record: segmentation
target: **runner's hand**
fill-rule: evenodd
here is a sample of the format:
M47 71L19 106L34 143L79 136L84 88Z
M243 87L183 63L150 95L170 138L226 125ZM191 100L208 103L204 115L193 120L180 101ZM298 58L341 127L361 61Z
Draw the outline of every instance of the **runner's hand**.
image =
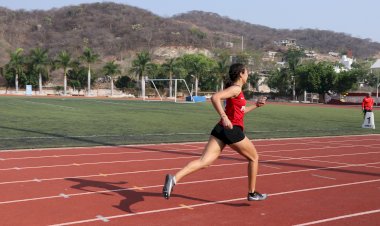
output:
M233 129L233 126L231 122L228 118L227 116L223 116L222 119L223 126L226 128Z
M261 97L257 100L256 105L257 107L261 107L261 106L265 105L267 97L263 96L265 97Z

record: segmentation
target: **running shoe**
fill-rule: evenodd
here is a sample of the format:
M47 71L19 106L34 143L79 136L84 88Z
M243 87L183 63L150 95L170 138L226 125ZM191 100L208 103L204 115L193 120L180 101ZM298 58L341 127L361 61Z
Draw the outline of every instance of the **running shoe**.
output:
M266 199L268 195L266 194L260 194L260 193L255 191L256 192L251 193L248 193L248 194L247 200L250 201L259 201L264 200Z
M163 189L163 195L165 199L169 199L174 186L175 185L174 180L174 176L173 176L169 174L166 175L165 183Z

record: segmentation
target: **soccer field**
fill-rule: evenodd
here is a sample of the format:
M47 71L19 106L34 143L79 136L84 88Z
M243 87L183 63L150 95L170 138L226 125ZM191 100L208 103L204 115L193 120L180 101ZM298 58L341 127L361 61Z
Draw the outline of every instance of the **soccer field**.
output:
M211 129L219 119L211 103L179 104L168 102L146 102L135 100L80 98L56 98L18 97L0 96L0 150L13 149L55 147L139 144L194 141L204 141L208 139ZM339 108L322 105L269 104L246 115L245 122L246 135L251 139L259 139L293 137L307 137L380 133L375 129L361 129L363 119L359 105L351 108L343 107ZM375 124L380 124L375 112Z

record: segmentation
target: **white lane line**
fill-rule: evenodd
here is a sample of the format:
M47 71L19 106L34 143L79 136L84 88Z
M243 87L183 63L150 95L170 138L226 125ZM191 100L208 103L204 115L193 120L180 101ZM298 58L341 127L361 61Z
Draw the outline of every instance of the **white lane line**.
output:
M133 216L140 215L142 215L154 213L164 212L176 210L188 208L193 208L203 206L213 205L215 204L232 202L237 201L246 200L246 197L242 198L237 198L233 199L210 202L200 203L202 204L187 205L186 207L180 206L171 208L159 209L141 212L124 214L118 215L108 216L107 219L113 219ZM268 195L271 196L276 196L288 194L298 193L312 191L328 189L355 185L362 184L378 182L380 181L380 179L376 179L378 180L372 180L364 181L349 183L334 185L329 186L317 187L305 189L295 190L289 191L270 194ZM93 219L87 219L79 221L68 222L56 224L53 225L70 225L93 222L100 220L96 218L91 218Z
M324 176L316 174L311 174L312 176L326 179L335 180L336 180L336 178Z
M124 163L133 162L137 162L158 161L169 160L182 159L197 158L200 156L191 156L189 157L187 156L185 157L162 158L154 159L143 159L129 160L119 161L97 162L92 162L80 163L75 163L56 165L35 166L29 167L21 167L23 168L17 167L0 169L0 171L18 170L33 169L51 168L60 167L66 167L75 165L76 166L94 165L105 164ZM365 155L370 154L380 154L380 152L364 152L362 153L355 153L335 155L313 156L308 157L292 158L287 158L282 160L285 160L307 159L318 158L338 157L347 156ZM224 156L239 155L235 152L231 153L222 155ZM265 162L270 162L273 160L269 160ZM265 155L268 156L270 155Z
M97 215L96 218L104 222L109 222L109 219L105 217L104 217L101 215Z
M290 138L268 139L264 139L252 140L255 144L256 147L281 146L290 145L305 145L305 144L309 145L328 144L337 144L351 142L357 142L355 143L366 142L375 141L377 144L379 140L377 137L373 139L359 139L357 138L363 135L360 135L354 139L349 139L343 140L345 139L337 140L328 140L326 141L322 139L327 137L325 137L297 138ZM283 143L269 143L267 142L272 142L274 141L280 141ZM342 138L342 136L337 136L338 139ZM349 136L343 136L343 138L346 137L351 137ZM293 141L297 141L300 140L299 142L291 142ZM286 141L292 141L287 143L286 142ZM380 136L378 135L376 134L376 136ZM265 144L260 144L263 143Z
M58 195L60 196L58 197L68 198L71 196L63 193L62 193Z
M20 160L37 159L50 158L69 157L75 157L90 156L109 155L114 155L133 154L153 153L152 152L158 153L175 152L188 151L192 151L195 149L177 149L175 150L150 150L142 151L144 150L139 151L123 152L113 152L95 153L75 154L70 154L58 155L54 154L54 155L34 156L25 157L11 158L0 159L0 160L4 161L9 160ZM202 154L198 152L200 156Z
M324 167L312 169L298 170L282 172L274 173L262 174L256 176L260 177L272 176L286 174L298 173L314 171L321 170L333 169L350 167L350 165L345 166L329 167ZM195 181L183 182L178 185L194 184L203 183L213 182L224 181L228 180L243 179L247 177L248 176L239 176L235 177L221 178L215 179L201 180ZM120 192L118 191L134 190L134 188L121 188L123 189L109 190L95 191L78 193L68 194L70 197L76 196L89 195L103 193ZM13 200L0 202L0 206L2 204L8 204L13 203L24 202L40 200L58 198L62 196L45 196L47 197L29 198L30 199ZM152 186L139 187L139 189L148 189L153 188L162 187L162 185L150 185Z
M58 155L54 154L53 155L35 156L26 157L12 158L6 158L0 159L4 161L7 160L19 160L34 159L58 157L65 157L88 156L110 155L125 154L139 154L155 152L163 152L163 153L167 152L190 151L203 149L203 147L198 147L194 148L177 148L173 150L150 150L144 151L116 152L112 153L112 152L95 153L73 154ZM260 154L271 153L277 153L302 151L317 150L333 149L336 148L338 149L343 148L362 147L373 148L378 148L380 145L355 145L333 146L328 146L309 148L287 149L278 150L272 151L261 151Z
M319 150L333 149L350 148L354 148L363 147L372 149L373 148L377 150L379 149L380 145L380 144L376 145L353 145L335 146L326 146L322 147L306 148L286 149L271 151L262 151L258 153L275 153L292 152L300 151Z
M307 158L309 159L299 158L289 158L287 157L283 158L280 156L264 155L266 156L277 157L281 159L272 160L268 160L260 161L260 165L269 167L270 168L266 163L283 161L290 160L303 160L319 162L324 162L338 164L344 164L344 168L346 165L355 167L358 166L367 166L375 164L379 164L380 162L376 162L360 164L356 164L340 163L327 161L310 159L310 157ZM67 178L82 178L95 177L100 176L97 174L95 175L69 176L57 178L52 178L40 179L40 181L46 181L59 180ZM164 171L169 170L171 169L159 169L155 170L136 171L128 172L114 173L106 174L110 176L114 175L129 174L137 173L152 172ZM25 183L35 181L33 180L20 180L18 181L10 181L0 182L0 185L7 184L21 183ZM245 162L243 163L237 163L227 164L213 165L210 167L217 166L223 166L234 165L245 164ZM229 154L224 154L223 156L233 155L237 155L237 153L233 153ZM175 159L186 158L184 157L177 157L179 158L175 158ZM170 168L173 169L180 169L178 168ZM67 166L73 166L71 165L73 164L69 165ZM78 165L77 163L76 166ZM271 167L274 168L276 167Z
M17 149L5 150L1 150L0 153L17 152L39 152L46 151L50 152L54 151L71 150L76 149L88 151L94 149L103 149L105 148L110 149L117 148L115 149L122 148L145 148L163 146L170 146L179 147L188 144L197 144L195 143L203 144L207 144L204 142L184 142L182 143L170 143L148 144L132 144L128 145L106 146L98 146L76 147L63 147L49 148L27 149ZM72 136L75 137L86 137L113 136L115 135L90 135L86 136Z
M364 152L360 153L356 153L342 154L327 155L311 156L306 157L292 158L293 159L301 159L324 158L336 157L351 156L361 155L374 154L380 154L380 152ZM280 158L284 156L278 156L262 154L263 156L276 157Z
M380 212L380 209L378 209L369 211L355 213L353 214L343 215L331 218L321 219L321 220L304 223L298 224L294 226L304 226L318 224L327 222L334 221L342 219L354 217L371 214L378 213Z
M367 135L357 135L335 136L330 136L327 138L335 138L339 139L350 138L354 138L353 140L331 141L333 140L325 141L323 140L327 137L319 137L285 138L260 139L250 140L255 143L255 146L265 146L265 147L273 145L286 145L284 144L268 144L268 142L279 141L297 140L301 140L304 142L290 143L287 144L305 144L305 140L311 139L315 141L312 142L327 143L325 142L332 143L339 143L344 142L344 143L352 141L356 142L365 141L378 141L379 134L369 134ZM2 153L7 152L25 152L49 150L50 151L61 150L84 149L112 148L129 147L140 147L163 146L171 145L174 146L179 146L191 144L206 144L206 142L184 142L179 144L177 143L171 143L149 144L136 144L130 145L108 146L101 146L79 147L68 147L50 148L28 149L1 150ZM110 136L108 135L93 135L88 137L99 136ZM371 137L376 137L373 139L368 139L369 135ZM364 139L357 140L362 137L366 138ZM264 144L257 144L257 142L260 143L264 142ZM85 137L87 136L82 136Z
M18 100L21 102L25 102L35 104L46 105L55 107L66 108L71 109L75 109L77 108L62 105L52 104L40 102L37 102L25 100Z

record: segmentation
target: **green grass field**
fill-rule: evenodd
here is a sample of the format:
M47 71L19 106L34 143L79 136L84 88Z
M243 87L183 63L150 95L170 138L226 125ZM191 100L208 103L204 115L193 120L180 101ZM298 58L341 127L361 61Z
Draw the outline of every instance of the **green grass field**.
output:
M11 149L53 147L113 145L195 141L206 141L212 128L218 120L218 116L210 103L180 104L165 102L146 102L134 100L101 99L87 98L54 98L18 97L0 96L0 150ZM269 104L246 115L246 135L252 139L340 135L380 133L375 129L361 129L362 119L360 108L343 108L323 107L308 105L283 105ZM380 120L376 117L375 124L380 125Z

